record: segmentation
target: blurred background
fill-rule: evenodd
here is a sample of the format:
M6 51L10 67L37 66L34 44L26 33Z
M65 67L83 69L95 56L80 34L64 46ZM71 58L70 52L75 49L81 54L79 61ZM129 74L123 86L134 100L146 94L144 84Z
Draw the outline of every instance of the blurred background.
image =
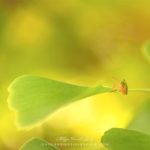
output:
M0 150L16 150L28 139L35 136L40 137L51 142L55 143L57 137L76 137L92 139L98 146L71 147L63 146L59 146L63 150L85 149L90 150L103 149L100 143L100 139L104 132L113 127L126 127L132 119L136 111L145 101L149 95L145 93L129 93L128 97L117 93L111 93L94 96L71 104L63 108L54 114L52 118L40 126L30 130L17 130L15 124L14 114L8 109L7 100L8 93L7 88L12 81L17 77L24 74L32 74L76 84L92 86L97 83L104 85L111 86L118 84L122 79L126 79L129 88L146 88L150 87L150 83L149 79L150 73L150 67L148 62L144 57L142 51L142 45L150 39L150 0L99 0L22 0L0 0Z

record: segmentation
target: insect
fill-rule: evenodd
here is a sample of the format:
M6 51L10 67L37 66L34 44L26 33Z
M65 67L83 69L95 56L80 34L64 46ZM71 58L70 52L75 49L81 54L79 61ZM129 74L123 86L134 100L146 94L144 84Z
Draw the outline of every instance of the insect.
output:
M123 79L120 83L119 91L124 95L127 95L128 93L128 86L125 80Z
M120 92L124 95L127 95L128 93L128 86L125 80L124 78L123 81L122 79L117 88L114 88L112 92Z

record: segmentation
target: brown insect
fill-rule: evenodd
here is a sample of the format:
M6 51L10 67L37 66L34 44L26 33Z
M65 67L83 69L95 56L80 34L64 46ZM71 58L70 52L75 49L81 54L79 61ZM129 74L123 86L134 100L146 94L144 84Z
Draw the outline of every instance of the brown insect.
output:
M124 79L118 84L120 85L116 88L113 88L112 92L120 92L124 95L127 95L128 93L128 86L125 80Z
M125 80L123 79L120 83L119 91L124 95L127 95L128 93L128 86Z

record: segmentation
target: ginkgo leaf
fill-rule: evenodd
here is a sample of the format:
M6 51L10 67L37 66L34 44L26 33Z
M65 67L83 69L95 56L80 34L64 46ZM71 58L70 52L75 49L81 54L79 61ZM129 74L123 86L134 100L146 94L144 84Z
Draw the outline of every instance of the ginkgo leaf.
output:
M31 139L26 142L21 146L20 150L58 150L55 146L44 140L37 138L33 138Z
M65 105L80 99L84 98L100 93L111 92L112 88L101 86L90 87L82 86L75 85L58 81L36 76L29 75L25 75L18 78L12 82L8 89L9 93L8 101L10 108L16 112L17 120L18 127L23 128L36 125L42 121L55 111Z
M139 132L133 130L121 129L117 128L113 128L105 132L105 133L101 140L104 145L104 146L108 148L108 150L150 150L150 135Z

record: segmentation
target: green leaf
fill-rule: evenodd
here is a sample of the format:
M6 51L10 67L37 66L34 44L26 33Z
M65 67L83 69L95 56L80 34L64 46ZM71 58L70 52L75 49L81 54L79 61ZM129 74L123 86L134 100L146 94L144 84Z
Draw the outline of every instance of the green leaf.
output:
M146 133L150 134L150 102L148 99L142 106L142 108L141 106L133 119L128 126L128 129L132 129Z
M56 147L46 141L43 140L38 138L35 138L31 139L24 143L20 149L21 150L58 150Z
M143 53L145 57L146 57L149 62L150 62L150 42L148 42L144 45L143 49Z
M94 95L100 93L111 92L112 88L100 86L92 87L79 86L58 81L40 77L36 76L26 75L18 78L9 86L8 90L10 94L8 98L8 103L11 109L15 111L16 113L18 126L19 128L23 128L31 126L36 125L45 119L52 113L61 107L65 105L80 99Z
M113 128L106 132L102 138L102 142L108 149L109 150L150 150L150 135L149 135L139 132L133 130L121 129L117 128Z

